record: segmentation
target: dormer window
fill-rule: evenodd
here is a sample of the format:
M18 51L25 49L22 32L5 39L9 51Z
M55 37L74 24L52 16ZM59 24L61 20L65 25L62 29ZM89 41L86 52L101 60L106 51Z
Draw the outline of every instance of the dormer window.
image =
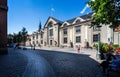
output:
M76 23L80 23L80 22L79 18L76 22Z
M49 22L48 26L51 27L53 27L53 22L51 22L53 21Z
M67 23L66 23L62 26L67 26Z

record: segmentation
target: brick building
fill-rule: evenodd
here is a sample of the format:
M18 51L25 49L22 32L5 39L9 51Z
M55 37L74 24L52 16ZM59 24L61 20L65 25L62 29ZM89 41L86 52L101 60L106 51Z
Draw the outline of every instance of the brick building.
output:
M0 0L0 54L7 54L7 10L8 12L7 0Z

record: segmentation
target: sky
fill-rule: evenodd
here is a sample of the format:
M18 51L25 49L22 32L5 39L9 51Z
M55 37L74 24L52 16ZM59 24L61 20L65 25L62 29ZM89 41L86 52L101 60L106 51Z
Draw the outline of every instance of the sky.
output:
M28 34L32 34L31 33L38 30L39 23L41 22L42 26L43 27L47 20L49 16L51 16L62 21L68 20L72 18L86 14L90 12L91 12L91 10L88 5L87 5L84 3L90 0L8 0L8 9L9 7L8 12L8 34L18 33L24 26L28 32Z

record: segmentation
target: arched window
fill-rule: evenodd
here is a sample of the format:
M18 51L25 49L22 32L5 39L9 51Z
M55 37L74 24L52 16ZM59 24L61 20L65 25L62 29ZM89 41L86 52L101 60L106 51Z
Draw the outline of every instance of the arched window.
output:
M62 26L67 26L67 23L66 23Z
M48 26L51 27L53 27L53 22L51 22L53 21L49 22Z
M79 18L77 21L76 19L76 23L80 23L80 22Z

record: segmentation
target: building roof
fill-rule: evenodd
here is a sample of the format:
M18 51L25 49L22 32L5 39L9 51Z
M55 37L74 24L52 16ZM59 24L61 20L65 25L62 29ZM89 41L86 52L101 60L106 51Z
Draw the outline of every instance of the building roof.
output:
M50 16L50 18L54 19L55 21L62 24L64 22L62 21Z
M93 13L93 12L86 14L82 16L78 16L83 19L87 19L91 17Z
M45 29L45 26L50 18L51 18L57 22L58 24L62 24L63 22L55 18L50 16L47 20L44 26Z
M93 12L80 16L77 16L85 20L86 19L90 18L93 13ZM57 22L59 24L63 24L64 22L55 18L50 16L45 24L46 25L49 19L51 18ZM67 20L65 21L69 23L70 23L70 24L74 22L77 17ZM46 26L44 26L44 27L45 27Z
M77 16L85 20L86 19L90 18L93 13L93 12L80 16ZM77 17L67 20L65 20L69 23L73 23L74 21Z
M67 20L68 23L73 23L76 18L72 18L72 19Z

